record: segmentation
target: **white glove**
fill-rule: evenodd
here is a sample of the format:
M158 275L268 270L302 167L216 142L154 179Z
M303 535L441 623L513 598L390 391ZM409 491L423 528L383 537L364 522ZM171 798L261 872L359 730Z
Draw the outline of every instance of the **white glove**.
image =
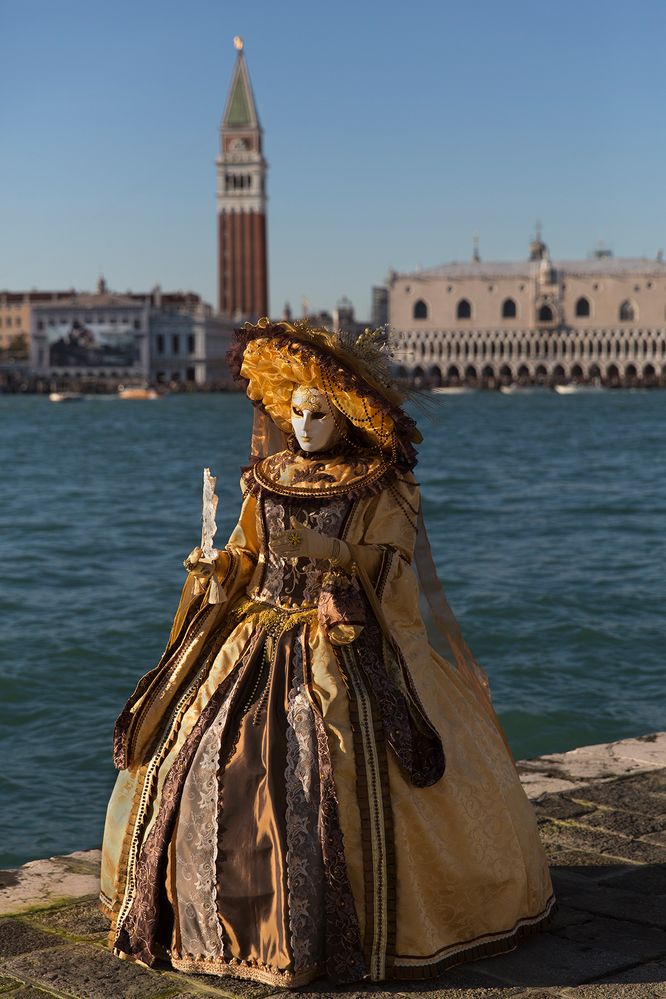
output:
M351 560L349 550L345 542L321 533L299 523L295 516L290 516L290 529L279 533L270 539L269 544L271 551L280 558L291 559L302 557L313 559L332 559L344 565Z

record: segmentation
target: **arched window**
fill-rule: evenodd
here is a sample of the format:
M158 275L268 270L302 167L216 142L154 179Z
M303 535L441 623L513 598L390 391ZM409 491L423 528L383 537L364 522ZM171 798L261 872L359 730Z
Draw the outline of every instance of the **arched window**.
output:
M539 308L538 313L538 320L541 322L551 322L553 319L553 315L552 310L550 306L545 304Z
M575 315L578 317L586 317L590 316L590 302L585 296L581 296L576 302L575 309Z
M502 318L515 318L517 314L517 309L515 301L511 298L504 299L502 306Z
M457 308L456 315L458 319L467 319L471 318L471 306L470 302L466 299L462 299L457 303Z
M619 310L619 321L634 321L637 317L637 311L634 303L629 300L626 300L621 303Z
M415 302L413 309L413 319L426 319L428 316L428 308L426 303L421 298Z

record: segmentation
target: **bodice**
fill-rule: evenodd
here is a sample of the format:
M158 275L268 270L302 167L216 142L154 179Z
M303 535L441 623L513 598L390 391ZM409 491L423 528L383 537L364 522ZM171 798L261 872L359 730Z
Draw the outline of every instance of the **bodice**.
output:
M258 502L258 515L261 520L261 545L257 568L248 587L248 595L255 599L285 607L312 607L317 606L323 575L331 567L328 560L304 558L284 559L274 555L269 546L269 540L277 534L290 529L290 517L295 516L300 524L327 536L341 538L354 502L347 496L336 496L329 499L306 499L299 497L287 497L263 494Z

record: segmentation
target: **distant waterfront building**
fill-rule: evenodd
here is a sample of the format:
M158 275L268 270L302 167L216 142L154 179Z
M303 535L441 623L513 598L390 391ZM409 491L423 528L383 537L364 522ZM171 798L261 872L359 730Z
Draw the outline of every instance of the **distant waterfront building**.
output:
M389 320L389 296L388 289L384 286L372 286L371 322L371 326L376 329L387 324Z
M104 279L100 278L96 293L78 293L74 291L64 295L57 292L52 301L39 301L32 304L30 337L31 367L35 375L56 378L101 378L113 380L147 379L149 371L149 346L148 335L149 301L129 294L122 295L108 291Z
M47 292L34 290L28 291L0 291L0 350L9 351L18 347L17 341L21 342L20 349L29 354L29 344L30 338L32 306L41 302L51 302L59 298L66 298L72 294L74 290Z
M243 319L254 320L268 313L267 245L266 232L266 182L267 164L263 154L263 131L260 125L248 71L244 58L242 40L236 37L237 59L221 126L220 151L217 162L218 269L219 313L237 322Z
M140 381L199 384L229 382L223 357L230 345L231 324L213 315L213 309L192 292L163 293L159 285L148 293L118 293L110 291L101 277L96 292L10 293L29 297L30 368L34 375L56 380L61 379L135 383Z
M366 329L368 324L358 321L355 316L354 306L348 297L343 296L338 301L332 312L325 310L314 312L310 310L308 300L303 300L303 314L301 318L307 318L308 322L313 326L353 333L359 333ZM290 307L286 305L282 318L290 322L292 318Z
M409 273L391 273L388 286L389 314L399 375L436 384L467 384L491 387L501 383L545 384L592 381L613 385L666 385L666 266L660 252L656 258L614 258L607 250L599 250L588 260L553 261L539 233L530 247L529 260L516 262L484 262L477 252L469 263L454 263Z
M231 345L233 325L228 319L213 314L212 306L200 302L194 309L187 309L164 306L151 308L149 316L150 360L150 381L160 384L184 382L199 385L212 384L231 387L232 380L225 361L225 356Z

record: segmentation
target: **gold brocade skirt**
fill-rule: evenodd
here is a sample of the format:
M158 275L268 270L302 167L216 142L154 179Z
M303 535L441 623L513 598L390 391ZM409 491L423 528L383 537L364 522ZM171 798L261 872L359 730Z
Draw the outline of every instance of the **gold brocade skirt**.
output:
M120 956L150 964L163 957L184 971L244 977L282 986L299 986L325 974L341 982L432 977L459 962L512 949L520 938L544 925L553 910L552 886L532 810L498 732L453 668L433 652L428 662L408 664L446 749L446 772L430 786L414 786L393 749L395 736L368 668L353 643L335 648L322 634L311 611L278 620L247 609L198 669L157 733L144 762L120 773L108 812L103 855L102 900L113 921L113 947Z

